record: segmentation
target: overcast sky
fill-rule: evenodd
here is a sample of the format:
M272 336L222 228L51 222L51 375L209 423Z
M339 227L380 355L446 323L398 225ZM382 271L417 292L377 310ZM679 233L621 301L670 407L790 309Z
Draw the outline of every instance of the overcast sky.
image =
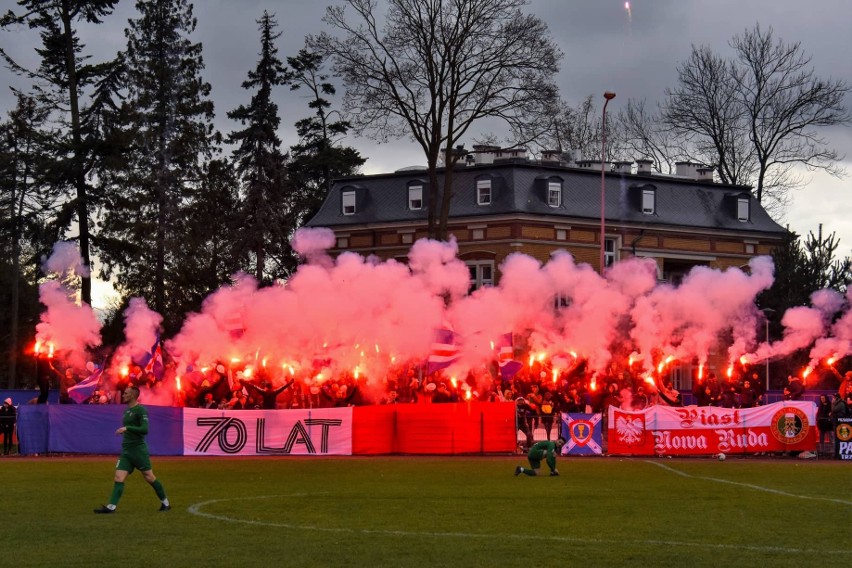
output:
M708 45L718 53L728 55L730 38L759 22L762 27L773 26L777 36L789 42L800 41L820 76L839 78L852 84L852 0L632 0L628 11L623 0L533 0L528 8L549 24L552 35L564 53L559 80L562 96L574 104L590 93L601 98L606 89L617 93L607 112L617 112L630 97L656 103L675 82L677 64L689 56L691 45ZM277 15L282 35L277 44L282 58L294 55L303 45L305 35L331 30L322 20L326 6L339 0L196 0L195 9L198 25L194 40L202 43L206 69L203 77L211 84L218 128L225 134L237 127L224 114L249 100L250 94L239 86L256 63L259 43L256 21L265 9ZM841 240L841 254L852 254L852 218L847 211L852 202L852 129L836 128L824 133L831 144L846 156L842 164L851 174L841 181L825 174L803 172L811 182L797 192L784 222L803 235L822 223L826 232L836 231ZM359 149L368 159L364 173L389 172L408 165L426 164L418 147L406 139L380 145L368 139L352 137L345 142ZM125 47L123 31L129 18L135 17L135 1L121 0L114 15L82 37L95 59L107 58ZM297 142L292 124L309 114L303 95L281 88L277 94L282 120L282 139L287 147ZM23 64L36 65L37 34L27 28L11 32L0 32L0 45ZM14 103L6 85L23 85L5 68L0 70L0 110L5 114ZM2 12L17 6L11 0L0 0ZM847 96L847 106L852 106L852 96Z

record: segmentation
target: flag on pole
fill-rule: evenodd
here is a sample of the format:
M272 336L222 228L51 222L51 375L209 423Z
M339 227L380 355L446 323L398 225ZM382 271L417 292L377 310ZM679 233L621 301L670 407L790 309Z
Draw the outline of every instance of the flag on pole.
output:
M456 333L449 329L442 328L435 330L435 336L432 344L431 351L427 359L427 372L430 373L447 367L460 358L460 351L458 337Z
M514 360L514 354L512 333L507 333L499 336L496 343L497 357L501 378L508 379L515 375L523 366L521 362Z
M99 384L102 373L102 369L97 369L90 376L68 389L68 396L77 403L82 403L91 397L97 388Z
M162 347L159 334L158 332L156 338L150 352L145 356L143 368L145 372L153 375L157 380L161 380L164 374L164 367L162 353Z

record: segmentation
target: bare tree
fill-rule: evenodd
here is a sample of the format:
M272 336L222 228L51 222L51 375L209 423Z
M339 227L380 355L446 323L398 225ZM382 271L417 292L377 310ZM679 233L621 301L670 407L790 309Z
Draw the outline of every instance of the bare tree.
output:
M666 90L667 100L664 106L663 118L666 125L675 135L683 137L692 147L693 154L702 162L715 165L717 173L724 184L748 184L754 171L754 160L748 141L748 128L744 109L737 104L736 83L734 79L735 69L732 63L715 54L707 46L693 47L690 58L678 67L678 87Z
M602 120L600 108L596 105L594 95L589 95L578 104L574 106L561 98L549 113L549 122L547 130L535 142L544 149L557 150L563 152L579 150L582 159L600 160L602 141ZM606 132L607 136L607 160L620 159L623 155L621 124L610 112L607 116Z
M627 105L618 114L617 122L620 126L622 149L628 158L653 160L655 171L668 174L674 173L676 162L686 160L698 160L699 158L689 153L685 142L666 127L660 109L653 111L647 109L645 100L638 100L629 99Z
M678 66L678 87L666 91L667 99L663 107L665 123L677 134L683 136L707 163L714 164L722 182L753 185L758 200L771 211L779 212L787 202L789 191L801 184L801 178L794 174L794 166L802 164L811 169L822 169L837 177L846 174L837 164L840 158L835 150L828 147L818 128L829 126L848 126L852 119L843 102L850 88L843 80L817 78L809 56L804 54L800 43L789 44L774 39L772 29L765 31L756 26L731 40L734 58L724 59L705 46L693 48L690 58Z
M814 169L822 169L835 176L841 176L845 173L837 164L839 157L836 151L827 147L825 138L817 131L819 127L850 124L852 117L844 105L844 98L851 88L844 81L817 77L811 63L811 57L803 54L800 42L789 44L779 39L774 41L772 27L763 32L758 25L739 36L735 36L731 43L736 52L737 66L734 76L738 101L745 111L756 165L756 196L760 202L766 191L767 197L778 199L774 193L787 191L785 184L790 166L799 163Z
M344 7L329 7L324 21L343 33L342 39L325 34L308 39L313 48L333 58L335 72L342 77L346 87L345 104L355 130L381 140L410 134L421 147L427 159L429 182L428 220L430 236L446 240L450 201L452 194L452 167L444 168L443 189L438 184L437 167L442 150L445 164L453 164L453 149L475 121L485 118L498 118L509 124L515 132L529 131L529 124L539 124L556 97L557 89L553 82L561 53L550 38L546 24L538 18L524 13L520 9L529 0L388 0L383 26L377 21L376 0L347 0L346 4L354 10L357 23L348 22Z

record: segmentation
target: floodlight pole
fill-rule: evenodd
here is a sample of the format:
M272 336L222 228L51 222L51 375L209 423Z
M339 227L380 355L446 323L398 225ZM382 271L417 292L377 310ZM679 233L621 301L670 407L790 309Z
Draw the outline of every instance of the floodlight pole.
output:
M601 163L601 208L600 231L600 274L603 276L605 268L605 173L606 155L605 151L606 145L606 110L609 101L616 97L616 93L607 91L604 94L605 101L602 112L602 140Z
M775 310L771 308L763 308L761 311L764 313L765 319L766 343L768 348L770 339L769 336L769 316L775 313ZM769 357L767 357L765 365L766 367L766 387L765 391L768 392L770 387Z

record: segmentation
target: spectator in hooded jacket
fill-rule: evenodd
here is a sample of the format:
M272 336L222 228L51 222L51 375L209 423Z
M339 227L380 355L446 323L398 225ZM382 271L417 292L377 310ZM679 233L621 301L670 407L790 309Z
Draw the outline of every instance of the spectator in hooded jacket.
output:
M11 451L16 419L16 409L11 398L6 398L0 410L0 433L3 437L3 455L9 455Z

